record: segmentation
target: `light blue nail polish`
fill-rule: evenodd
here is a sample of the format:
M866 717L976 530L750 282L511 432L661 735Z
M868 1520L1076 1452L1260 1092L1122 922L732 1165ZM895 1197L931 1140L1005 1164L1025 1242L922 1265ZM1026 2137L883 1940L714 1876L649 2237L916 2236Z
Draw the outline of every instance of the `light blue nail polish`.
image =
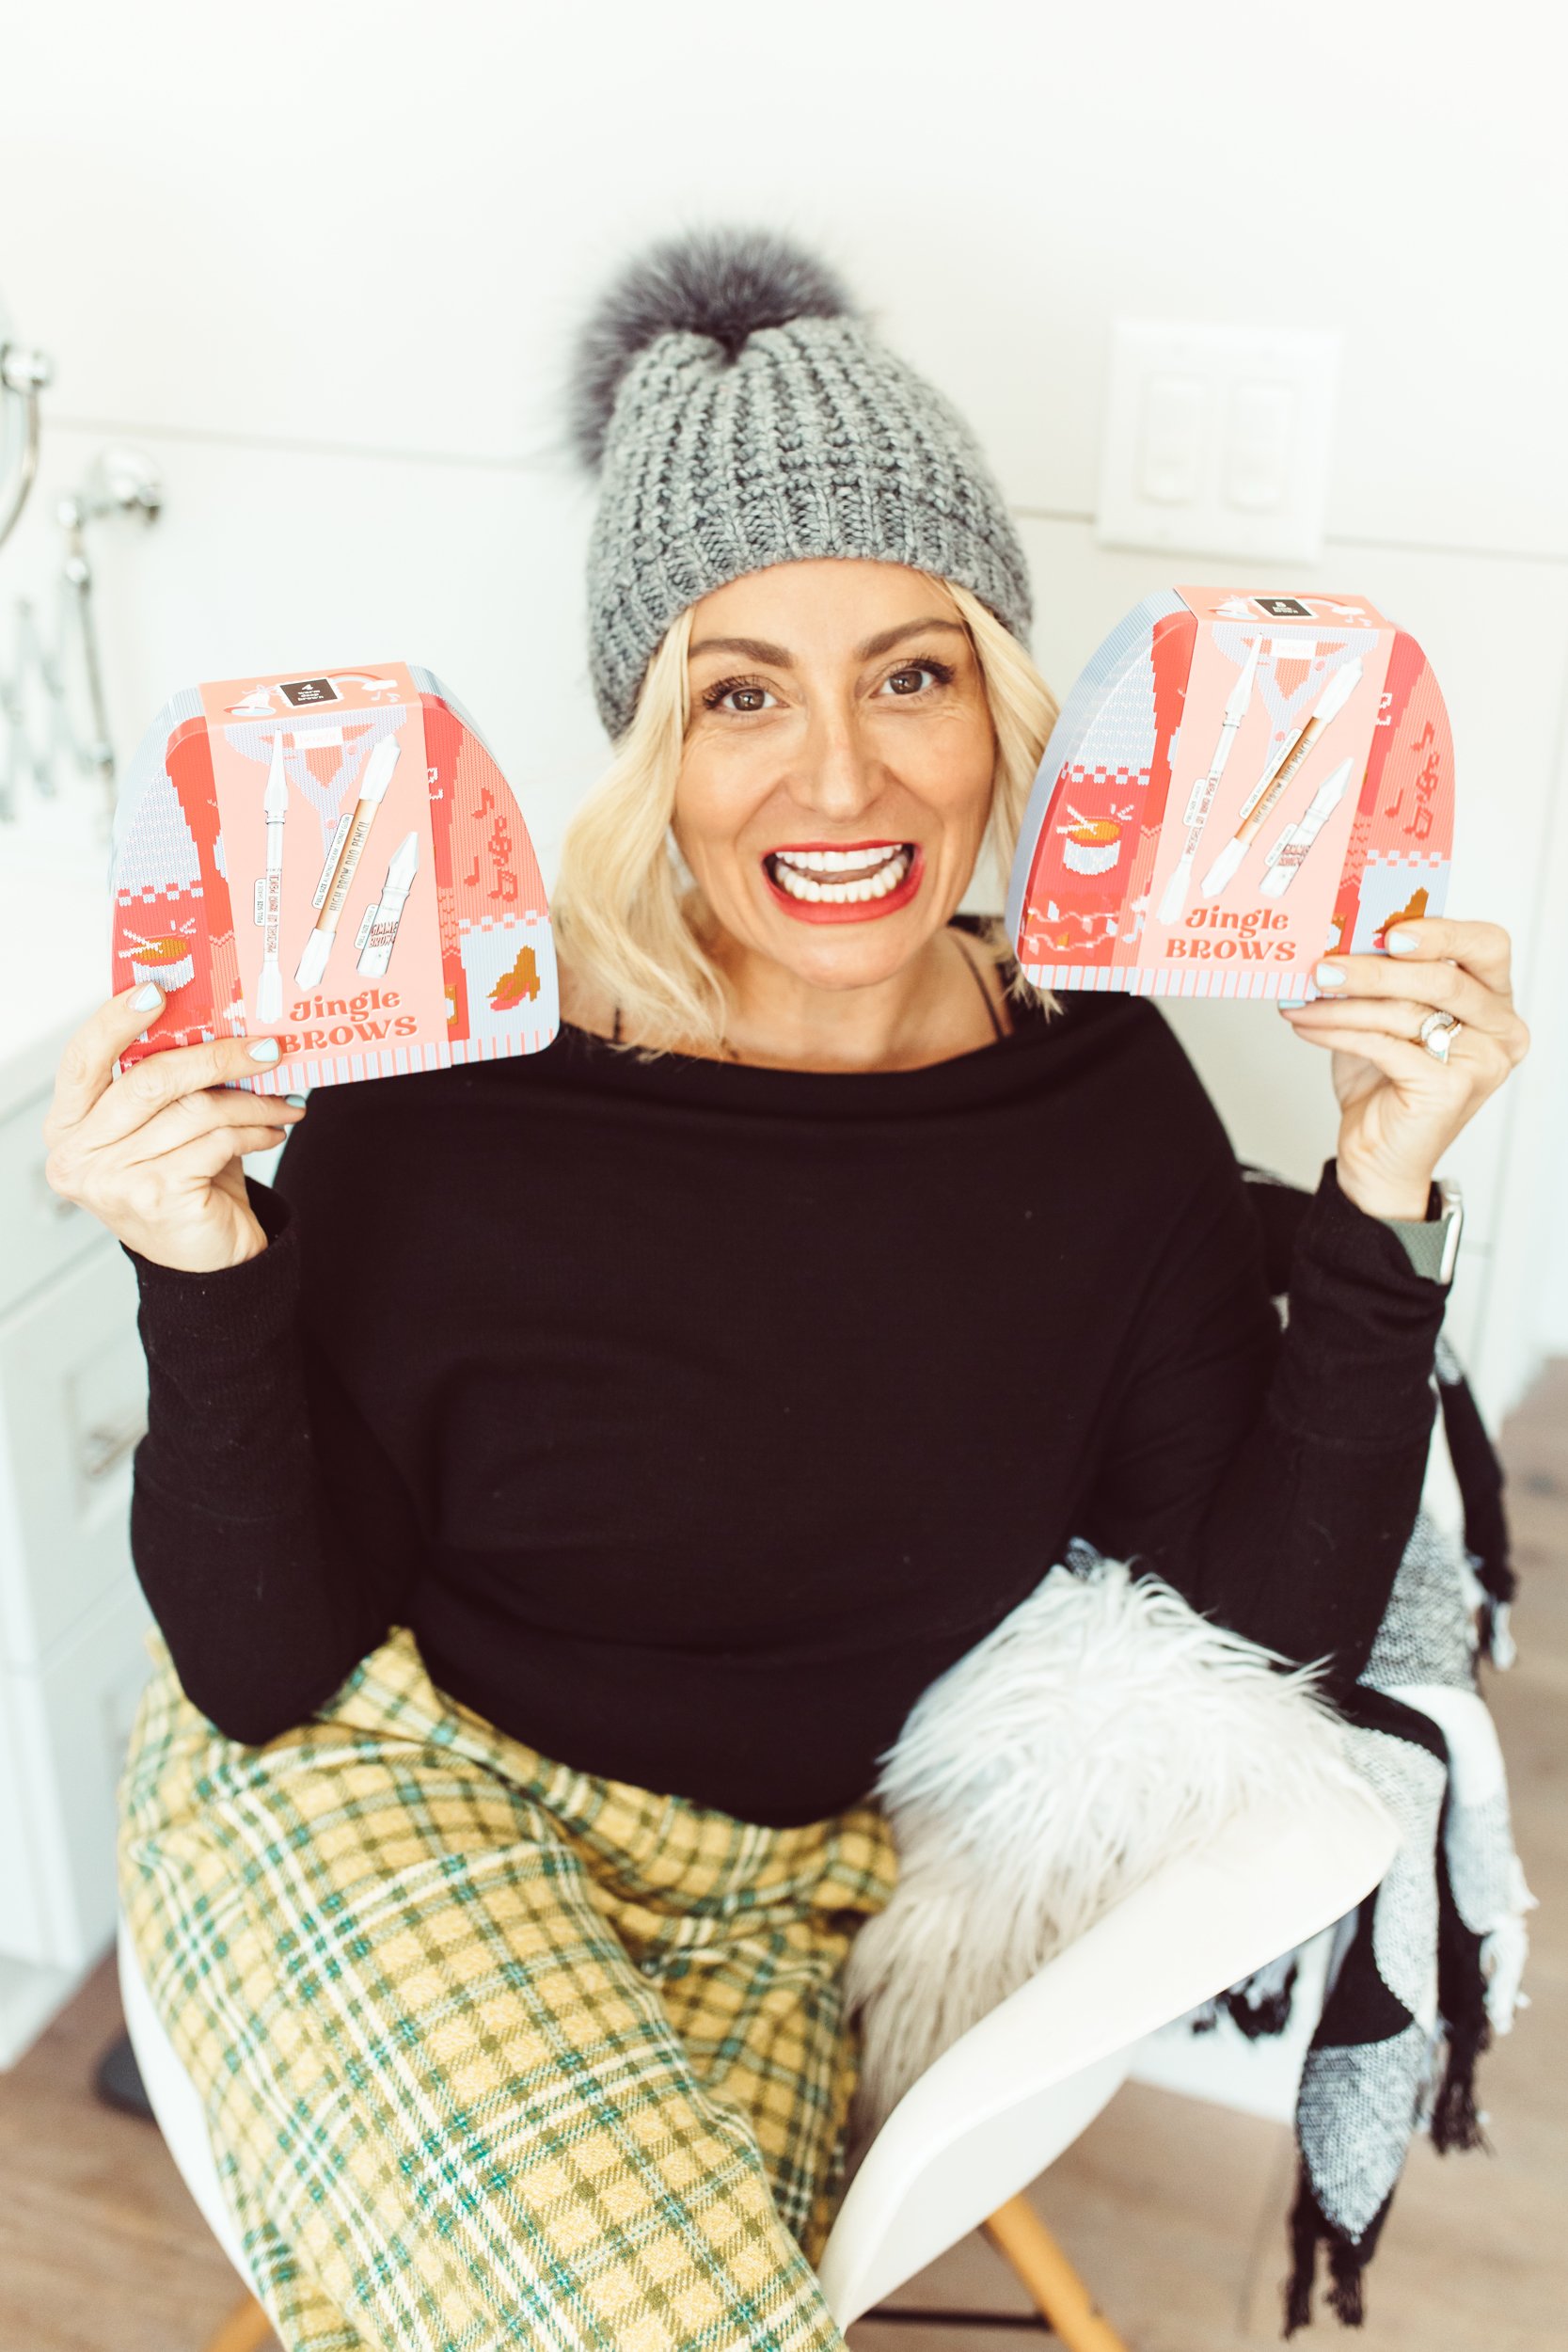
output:
M1330 989L1341 987L1345 984L1345 975L1342 969L1325 964L1318 964L1313 976L1316 982L1321 988Z
M1418 952L1418 942L1400 928L1385 933L1388 953L1408 956Z
M150 1011L157 1009L163 1000L161 992L154 983L149 982L137 991L131 1000L134 1009L142 1011Z
M280 1047L275 1039L264 1038L251 1044L247 1049L250 1059L261 1063L273 1063L278 1059Z
M304 1093L290 1093L283 1098L290 1105L297 1107L306 1107L307 1098Z
M1303 999L1278 1000L1279 1009L1282 1010L1302 1009L1308 1000Z

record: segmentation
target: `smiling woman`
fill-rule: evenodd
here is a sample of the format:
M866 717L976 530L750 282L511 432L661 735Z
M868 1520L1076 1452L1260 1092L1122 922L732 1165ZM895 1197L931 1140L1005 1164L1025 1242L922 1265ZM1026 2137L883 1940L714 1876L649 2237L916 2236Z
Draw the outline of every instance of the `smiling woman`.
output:
M577 356L577 438L600 485L589 562L590 673L614 755L569 832L556 898L566 1018L549 1052L332 1089L266 1114L293 1131L271 1188L246 1182L243 1041L167 1053L109 1082L148 1008L117 998L72 1041L53 1114L52 1180L121 1234L135 1263L151 1387L132 1510L135 1560L165 1640L126 1778L120 1877L130 1929L158 2010L196 2081L286 2351L524 2341L639 2352L844 2352L814 2267L835 2213L859 2052L842 2010L845 1954L898 1875L877 1770L925 1691L1006 1619L1076 1538L1166 1579L1186 1604L1351 1692L1368 1661L1421 1492L1446 1287L1351 1183L1406 1202L1442 1116L1517 1042L1499 986L1449 991L1463 1030L1448 1070L1413 1044L1427 1109L1397 1115L1353 1068L1346 1186L1331 1159L1298 1227L1282 1333L1245 1185L1218 1115L1156 1006L1126 994L1033 995L985 919L958 912L987 850L1005 870L1055 706L1028 652L1028 571L1007 507L960 418L875 335L822 264L782 238L716 230L640 255L593 312ZM1426 926L1436 954L1474 955L1465 927ZM1333 1035L1384 1051L1347 1003Z
M860 720L863 693L872 718L890 689L923 720L943 722L941 736L927 738L949 756L945 782L958 787L959 797L989 805L995 743L971 664L955 645L954 659L944 661L913 641L932 641L943 630L958 641L968 634L958 621L925 615L883 628L851 650L852 670L842 680L848 729ZM854 841L788 841L760 853L760 866L778 904L792 919L812 923L863 922L890 915L914 901L930 861L921 838L885 837ZM761 719L771 703L783 710L800 707L803 658L759 638L705 636L689 649L693 674L712 655L741 655L790 673L792 691L778 695L759 677L724 678L702 687L696 698L699 718L726 712ZM694 806L699 798L700 760L687 759L674 815L675 834L689 865L702 863L693 848ZM823 815L853 818L865 796L849 774L834 804L823 795ZM878 672L863 689L858 671L896 649L899 657L885 678ZM824 582L813 601L820 612L845 582ZM981 778L976 786L965 774L966 754ZM965 863L972 869L978 844L971 839ZM953 721L970 721L966 733L955 737ZM723 606L728 591L704 602ZM978 739L978 764L969 738Z
M995 887L1007 871L1037 761L1056 715L1056 702L1021 643L962 582L885 561L803 558L740 576L680 612L651 660L634 717L607 774L568 828L554 902L568 1019L642 1052L671 1050L817 1069L918 1067L974 1043L977 1004L946 927L988 854ZM1006 983L1015 1001L1055 1008L1011 967ZM989 925L974 945L996 973L1003 943Z
M736 947L795 975L802 996L827 986L865 991L910 961L911 941L891 918L919 907L918 938L946 925L973 874L990 808L997 748L976 658L960 621L924 614L895 620L856 643L863 617L921 600L924 582L901 566L793 564L727 585L695 611L689 665L698 688L675 796L672 831L724 941L732 993L739 998L746 963ZM801 650L794 653L754 636L709 636L710 628L733 628L759 604L784 619ZM741 651L764 665L760 673L702 684L716 662ZM845 935L793 943L778 930L775 916ZM873 999L863 997L863 1036L873 1044ZM947 636L949 660L930 651Z

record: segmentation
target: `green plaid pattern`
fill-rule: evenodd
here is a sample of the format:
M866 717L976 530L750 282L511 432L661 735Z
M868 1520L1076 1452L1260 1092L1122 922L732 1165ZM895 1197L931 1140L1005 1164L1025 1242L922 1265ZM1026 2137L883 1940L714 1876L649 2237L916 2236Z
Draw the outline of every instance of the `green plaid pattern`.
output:
M859 2040L841 2013L841 1970L855 1931L894 1891L897 1857L883 1814L871 1803L805 1827L772 1828L567 1768L510 1738L435 1689L408 1631L396 1629L309 1722L259 1748L228 1740L184 1696L158 1635L120 1791L120 1899L154 2001L205 2103L215 2154L261 2299L287 2352L477 2352L510 2344L632 2352L816 2352L844 2345L813 2268L837 2208Z

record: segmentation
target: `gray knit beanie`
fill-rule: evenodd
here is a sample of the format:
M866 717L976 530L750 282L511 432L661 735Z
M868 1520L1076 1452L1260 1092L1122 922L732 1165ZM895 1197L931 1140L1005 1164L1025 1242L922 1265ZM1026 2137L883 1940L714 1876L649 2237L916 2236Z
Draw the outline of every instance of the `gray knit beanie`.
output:
M730 580L784 561L830 556L869 558L927 569L965 584L1023 642L1032 606L1024 554L1001 493L969 429L950 402L881 342L832 270L815 255L769 230L716 229L670 237L640 253L605 293L585 324L573 360L568 397L571 436L579 458L602 485L587 559L591 678L600 713L612 740L631 723L647 663L678 613Z

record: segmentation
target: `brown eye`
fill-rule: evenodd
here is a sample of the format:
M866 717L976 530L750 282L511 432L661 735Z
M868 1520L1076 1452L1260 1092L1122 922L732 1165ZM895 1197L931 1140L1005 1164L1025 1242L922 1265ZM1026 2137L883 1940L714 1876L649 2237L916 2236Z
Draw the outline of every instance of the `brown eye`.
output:
M908 665L891 674L887 683L895 686L898 679L930 676L939 686L949 682L955 674L947 664L930 660ZM897 692L895 698L916 699L923 690L917 687L913 693Z
M718 682L705 691L701 698L705 707L709 710L719 709L731 703L734 698L745 695L755 698L767 694L769 690L756 682L730 680ZM754 699L743 707L736 705L733 715L756 715L764 706Z

